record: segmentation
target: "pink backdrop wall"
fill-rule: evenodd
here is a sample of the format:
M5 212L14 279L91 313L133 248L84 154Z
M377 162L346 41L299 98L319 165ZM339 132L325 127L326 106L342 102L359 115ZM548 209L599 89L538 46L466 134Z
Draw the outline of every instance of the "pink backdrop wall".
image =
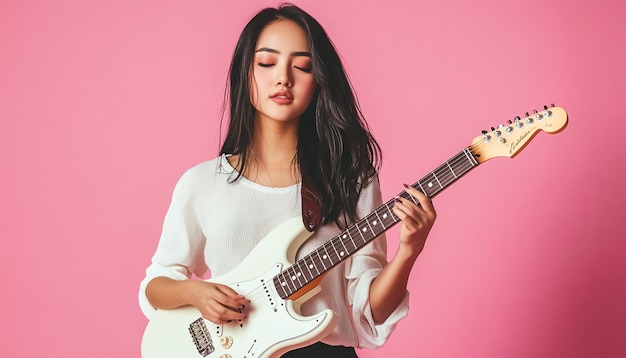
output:
M623 140L626 64L626 4L622 1L421 1L297 1L323 23L342 54L371 127L384 149L385 160L381 177L386 197L401 191L401 184L418 179L465 146L483 129L549 103L566 108L571 122L565 131L552 137L541 132L516 159L495 159L480 167L434 200L440 216L410 281L412 310L383 349L360 352L362 357L411 356L432 357L626 357L626 248ZM137 306L136 291L157 242L174 183L186 168L213 157L218 149L219 110L229 58L240 29L256 10L275 1L1 1L0 5L0 89L1 217L0 282L2 288L0 357L137 357L145 320ZM388 239L393 250L397 233L392 231Z

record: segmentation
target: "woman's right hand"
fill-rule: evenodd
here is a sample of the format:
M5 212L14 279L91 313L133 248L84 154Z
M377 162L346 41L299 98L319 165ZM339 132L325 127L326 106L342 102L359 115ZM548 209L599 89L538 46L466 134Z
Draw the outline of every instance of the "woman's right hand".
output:
M233 320L240 320L246 317L244 310L245 306L251 302L226 285L194 279L180 280L176 280L166 277L156 277L149 282L146 288L146 294L148 299L154 308L161 309L174 309L186 305L193 305L200 311L203 317L216 324L223 324Z
M243 296L239 294L228 286L220 284L197 280L189 280L187 284L189 289L189 297L191 304L195 306L201 313L204 318L216 324L223 324L229 321L242 320L246 317L244 310L246 305L251 302Z

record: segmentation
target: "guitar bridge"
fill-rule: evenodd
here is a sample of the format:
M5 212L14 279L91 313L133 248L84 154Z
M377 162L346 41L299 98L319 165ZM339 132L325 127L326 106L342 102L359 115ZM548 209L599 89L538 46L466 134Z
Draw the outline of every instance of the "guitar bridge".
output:
M194 343L200 355L204 357L215 351L214 345L210 335L202 317L201 317L190 324L188 329L192 337Z

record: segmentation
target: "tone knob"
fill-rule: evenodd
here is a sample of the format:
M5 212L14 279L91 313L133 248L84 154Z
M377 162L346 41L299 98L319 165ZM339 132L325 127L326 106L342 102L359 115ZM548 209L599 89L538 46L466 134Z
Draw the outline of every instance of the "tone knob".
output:
M220 342L221 346L225 349L229 349L232 346L233 342L233 338L230 336L223 336L220 338Z

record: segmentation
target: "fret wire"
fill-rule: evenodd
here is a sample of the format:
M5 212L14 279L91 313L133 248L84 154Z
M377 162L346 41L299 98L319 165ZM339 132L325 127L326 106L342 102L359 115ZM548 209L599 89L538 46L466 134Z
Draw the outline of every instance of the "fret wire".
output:
M368 232L363 229L368 230L360 225L362 225L362 221L361 221L356 224L355 224L358 229L358 231L364 242L364 244L369 242L368 237L369 236L365 235Z
M297 274L301 271L296 271L296 267L299 266L299 262L296 262L295 264L290 267L291 269L292 267L292 274L290 277L290 278L294 283L294 287L295 285L296 289L294 292L298 289L302 287L302 283L300 281L300 275ZM297 280L300 287L297 286L295 280Z
M433 190L434 185L433 184L432 176L432 172L431 172L424 178L427 183L427 186L429 190ZM430 197L432 197L433 193L432 195L429 191L426 195Z
M292 292L293 292L289 286L289 283L285 275L286 271L283 271L281 274L281 278L282 278L281 282L281 286L282 286L288 297Z
M463 151L470 162L473 163L473 166L479 165L478 164L475 159L471 152L469 147L466 147Z
M348 255L350 255L357 250L353 241L351 248L350 245L346 244L350 241L351 241L348 235L344 232L338 237L339 237Z
M463 152L462 152L453 159L453 160L446 162L450 168L450 170L456 179L457 178L459 177L454 170L454 167L459 168L459 167L464 168L467 164L467 162ZM462 175L468 171L464 169L462 174L460 175Z
M446 161L446 163L451 172L454 176L456 179L457 177L453 169L450 165L448 161Z
M332 239L331 241L328 241L326 245L326 249L328 253L329 260L333 266L337 263L336 252L332 243Z
M418 179L417 183L421 189L421 190L423 193L423 194L428 196L428 195L426 191L423 187L419 180Z
M395 215L391 210L389 206L390 202L389 200L388 202L384 204L384 206L389 215L388 216L389 219L388 219L392 225L396 223L397 221L395 217ZM390 224L389 226L391 226Z
M370 222L368 218L370 216L366 216L365 221L367 224L369 228L370 233L371 234L369 235L373 237L368 241L370 241L377 236L375 231L372 227Z
M350 234L349 230L345 230L347 231L344 231L344 235L348 237L352 243L354 247L354 251L357 251L359 247L357 247L356 242L355 242Z
M363 237L361 230L358 226L359 225L355 225L357 228L358 232L362 239L363 239L364 243L367 243L367 239L366 241L365 237Z
M339 236L335 239L340 242L344 249L343 251L344 253L342 256L340 253L341 258L343 259L349 252L346 247L341 238Z
M383 226L383 231L386 230L387 230L387 228L384 224L379 215L378 210L375 210L374 213L376 214L378 222Z
M311 255L312 260L313 258L313 263L314 267L317 272L318 276L321 274L319 267L319 265L321 262L314 258L313 255ZM319 259L319 254L316 249L312 254L318 254L317 255ZM324 272L323 270L322 272ZM322 265L323 267L323 264Z
M377 219L373 219L374 215L373 213L368 215L367 214L366 218L368 225L370 228L372 235L375 237L382 233L382 231L378 231L377 229L378 229L377 223L378 223Z
M381 219L381 221L383 221L386 223L388 223L388 218L389 214L387 209L388 209L387 203L386 203L382 205L379 211L378 215Z
M354 235L358 234L358 236L361 240L362 242L361 246L362 246L367 243L367 242L363 236L361 235L359 227L356 224L352 226L351 231Z
M313 263L308 263L306 262L306 258L312 259L311 258L309 254L302 259L305 264L306 267L309 273L308 281L314 279L315 275L314 274L311 270L311 267L309 266L314 266Z
M283 286L280 279L283 275L278 274L274 280L274 285L277 290L279 286L285 296L285 297L289 296L286 290L285 289L284 284ZM278 286L277 284L278 282Z
M323 245L324 249L325 253L326 251L326 255L325 255L327 260L330 261L331 267L334 266L334 263L328 251L327 245L328 247L328 241L327 243Z
M415 200L415 198L407 192L405 191L404 191L399 195L403 197L405 197L401 194L407 194L408 198L406 199L410 199L414 204L419 205L419 202Z
M329 241L332 247L334 252L336 255L337 260L341 261L341 258L337 249L335 245L335 241L334 239Z
M289 270L291 267L284 271L285 272L284 277L284 281L286 284L286 286L289 290L289 295L296 291L296 288L294 283L290 280L291 275L289 275Z
M307 284L310 280L307 279L305 271L302 268L302 264L305 263L301 260L298 260L297 263L299 270L296 274L298 278L299 283L301 286L302 287ZM301 275L304 279L304 285L300 280L300 279Z
M441 188L442 189L450 184L453 180L448 180L449 176L450 170L447 166L441 165L435 172L439 174L437 177Z
M443 188L442 184L441 183L437 177L435 172L433 171L432 173L435 179L441 188Z
M328 270L328 269L325 264L319 251L320 251L321 248L317 248L319 249L315 250L320 261L324 267L324 272Z

